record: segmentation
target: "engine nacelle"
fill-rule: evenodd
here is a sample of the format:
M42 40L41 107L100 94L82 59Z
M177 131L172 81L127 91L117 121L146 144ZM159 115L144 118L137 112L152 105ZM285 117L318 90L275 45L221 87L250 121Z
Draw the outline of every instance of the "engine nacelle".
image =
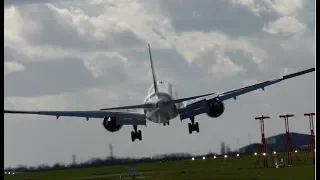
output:
M119 131L122 127L124 125L117 125L116 122L116 117L111 117L110 119L108 118L104 118L103 123L102 123L105 129L109 131L110 132L115 132Z
M214 100L207 101L209 106L209 111L207 113L208 116L214 118L216 118L220 116L224 113L225 107L223 102L217 99L212 99Z

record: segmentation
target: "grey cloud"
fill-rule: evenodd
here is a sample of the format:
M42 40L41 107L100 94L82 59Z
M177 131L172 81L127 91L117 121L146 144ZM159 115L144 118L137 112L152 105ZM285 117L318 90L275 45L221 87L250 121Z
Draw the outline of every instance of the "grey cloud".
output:
M159 70L160 69L164 70L167 72L180 74L188 70L188 64L184 57L177 53L177 51L173 49L169 49L151 48L152 57L155 64L155 68ZM139 51L130 51L122 53L128 58L133 57L134 57L135 61L139 62L145 62L149 64L149 55L147 49L147 48L143 52Z
M4 6L9 6L13 5L15 6L19 6L31 4L41 4L53 2L71 2L74 0L4 0Z
M96 66L102 66L101 73L101 75L97 77L96 78L97 83L103 85L107 86L111 86L117 84L124 84L128 82L128 77L131 74L127 74L126 70L124 66L126 62L122 62L119 58L108 57L102 56L98 56L93 59L91 63L93 63L92 68L100 68ZM94 62L96 61L94 60L102 62L100 63ZM96 71L92 69L93 73Z
M4 96L34 96L56 94L70 92L74 91L80 88L107 87L119 84L125 88L133 88L131 81L140 82L140 79L127 79L135 73L129 70L127 74L125 72L124 65L118 58L114 58L99 55L94 57L94 59L88 60L89 66L93 66L92 68L98 68L102 67L102 76L94 78L92 74L84 65L82 59L60 59L40 61L26 64L26 70L21 72L5 75L4 90ZM189 68L187 63L183 57L173 50L162 50L152 49L157 72L168 72L175 77L186 72L190 72L180 79L188 78L187 79L194 77L193 72L197 71ZM127 51L122 54L132 64L142 65L144 62L149 63L148 55L147 51L143 52L131 51ZM149 65L143 69L140 65L141 70L146 72L150 71ZM151 76L146 78L151 81L144 85L147 87L152 83ZM140 88L135 91L146 91ZM91 70L94 72L97 70ZM160 75L159 79L162 78Z
M260 71L262 70L259 70L258 64L251 61L251 57L245 54L241 51L239 50L235 50L237 51L227 51L226 54L228 56L236 63L239 65L243 66L246 70L245 73L239 74L238 73L238 77L244 78L248 78L254 76L259 79L261 78L262 79L266 76L262 75L265 73Z
M67 17L63 17L59 16L58 12L49 8L46 4L34 6L35 5L28 5L20 9L22 16L27 21L33 20L32 21L37 27L35 31L24 31L25 36L29 42L35 45L49 45L68 48L75 49L81 49L82 51L97 50L108 50L108 51L120 48L129 48L137 45L142 44L142 40L137 37L131 30L127 30L108 32L107 37L98 40L93 37L92 34L96 30L92 22L85 19L82 20L84 25L82 25L89 29L85 30L88 35L80 35L78 31L78 27L72 23L72 17L67 15ZM40 17L39 14L43 14ZM113 26L117 26L115 23Z
M274 78L279 77L271 71L266 72L259 70L257 64L252 62L248 56L243 52L239 50L233 51L226 51L225 56L229 56L234 62L237 66L241 66L245 68L244 73L237 74L237 78L232 77L224 79L215 78L212 74L210 74L206 68L213 65L216 61L215 52L208 52L208 54L198 57L197 60L192 63L188 64L184 57L183 57L174 50L164 49L153 49L152 52L156 70L158 71L159 69L165 72L170 74L170 76L175 77L178 84L178 89L183 94L188 95L192 94L184 94L189 92L198 92L200 91L205 92L218 90L220 91L227 90L231 88L237 88L238 86L242 86L238 79L246 79L254 77L258 80L268 80L268 78ZM202 63L199 67L199 60ZM140 53L141 56L145 53ZM279 69L275 71L279 72ZM201 86L201 89L197 88ZM226 84L226 79L228 80Z
M177 83L176 85L180 95L183 96L190 95L189 93L192 89L194 93L196 93L202 81L199 81L199 79L203 79L202 80L210 78L208 71L204 71L198 67L193 64L188 64L184 57L179 54L176 50L172 49L162 49L152 48L152 55L157 75L158 80L168 81L165 76L160 76L160 74L164 75L168 77L174 77L174 79ZM132 51L124 53L125 56L130 57L135 57L134 59L139 63L143 62L149 63L148 51L142 52ZM149 64L147 67L142 69L142 71L150 71ZM150 81L148 85L151 85L152 81L151 73L150 75ZM203 89L207 89L204 87L199 91L203 91Z
M17 61L22 62L26 60L27 58L27 57L17 51L15 48L8 46L5 45L4 48L4 62L11 61Z
M170 77L174 77L176 83L175 85L179 92L179 96L190 96L195 95L198 93L204 93L222 91L236 88L244 85L236 78L232 77L228 78L227 84L225 79L218 79L208 72L209 71L205 67L212 65L216 61L216 57L212 53L208 55L199 57L205 64L201 66L198 66L198 61L193 62L195 63L188 64L184 57L179 54L176 50L172 49L160 49L152 48L152 54L157 75L158 80L162 80L167 81L166 77L160 76L159 73L164 74ZM237 76L238 78L245 79L249 78L253 76L259 80L269 80L265 78L270 77L270 76L265 75L265 73L258 70L256 65L250 61L248 59L241 51L236 54L229 53L225 54L229 56L239 65L245 67L246 71L242 73ZM124 53L125 56L130 57L134 57L134 59L138 64L142 61L149 63L147 52L142 52L133 51ZM143 71L149 71L150 69L143 69ZM148 85L152 83L150 74L150 82ZM275 75L270 73L267 75ZM272 77L270 78L274 78L278 76ZM149 68L149 66L145 67Z
M52 94L59 94L59 93L75 91L76 89L83 88L91 87L98 84L96 81L84 66L81 60L75 59L61 59L63 60L48 61L38 62L27 64L25 70L20 72L14 73L9 74L4 76L4 96L38 96Z
M315 1L313 0L303 0L302 2L303 6L304 7L297 9L296 13L292 15L296 18L296 19L302 22L307 25L307 28L313 32L314 32L315 28Z
M285 67L292 68L297 70L301 69L310 68L315 66L313 50L314 46L314 41L312 40L312 36L308 37L301 37L295 40L293 39L286 39L279 37L272 37L265 35L261 34L261 35L253 37L252 42L258 45L262 48L268 52L272 52L266 61L269 67L267 72L272 73L279 72L280 67ZM283 48L280 46L283 44L289 46L289 49Z
M4 49L4 62L9 61L13 61L11 60L16 59L15 56L16 53L14 49L10 48L5 46Z
M232 36L246 35L252 33L259 32L263 25L263 21L260 17L254 16L252 14L248 9L242 6L235 6L231 5L229 1L225 0L214 0L216 1L208 0L195 1L191 0L185 0L181 1L159 1L162 3L161 5L164 11L168 13L175 28L180 32L193 30L196 31L198 30L203 31L221 31L228 34Z

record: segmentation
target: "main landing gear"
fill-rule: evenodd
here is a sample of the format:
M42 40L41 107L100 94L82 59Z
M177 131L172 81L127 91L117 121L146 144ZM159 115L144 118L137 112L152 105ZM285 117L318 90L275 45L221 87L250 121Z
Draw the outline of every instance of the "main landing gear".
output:
M141 130L137 131L137 125L133 125L134 131L131 132L131 139L133 143L136 139L139 139L141 142L142 138L142 135Z
M190 118L191 122L192 123L188 123L189 134L190 134L194 131L197 131L195 132L199 133L199 126L198 122L194 123L195 120L194 117Z
M170 123L169 121L164 123L163 122L163 126L164 126L168 125L169 127Z

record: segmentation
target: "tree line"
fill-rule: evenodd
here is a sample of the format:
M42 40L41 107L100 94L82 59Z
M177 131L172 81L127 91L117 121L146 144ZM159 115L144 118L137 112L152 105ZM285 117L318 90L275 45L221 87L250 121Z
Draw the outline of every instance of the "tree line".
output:
M104 158L93 158L85 162L79 163L75 163L75 155L72 155L73 162L70 164L56 163L52 165L43 164L36 166L32 166L20 165L16 167L9 167L4 169L5 172L34 172L41 171L58 170L72 168L86 168L106 166L117 165L126 165L124 164L132 165L140 163L146 163L164 161L190 160L192 157L197 158L202 158L203 156L210 157L217 156L220 154L214 153L209 153L201 155L195 156L191 154L187 153L172 153L166 154L155 155L151 157L135 158L127 158L111 157L111 156ZM230 147L223 142L221 144L221 155L227 154L232 155L236 153L235 151L232 152Z

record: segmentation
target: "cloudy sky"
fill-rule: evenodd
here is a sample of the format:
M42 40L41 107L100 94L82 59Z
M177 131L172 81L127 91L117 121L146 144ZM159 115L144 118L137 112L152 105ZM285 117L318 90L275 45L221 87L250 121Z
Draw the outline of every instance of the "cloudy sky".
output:
M205 0L177 0L173 1L163 0L95 0L59 1L13 0L4 1L4 109L65 110L93 110L114 106L141 103L152 81L147 49L147 43L151 44L154 62L158 79L174 83L181 97L196 95L203 93L224 91L279 77L285 74L309 68L315 66L314 5L313 0ZM265 124L266 137L284 132L284 123L277 115L285 113L293 113L297 116L291 119L290 130L308 134L308 120L302 113L314 111L315 105L315 72L266 88L266 92L258 91L238 97L237 101L227 100L225 113L220 118L211 119L204 114L196 118L200 125L200 133L188 135L188 120L181 123L178 118L172 121L169 127L151 123L140 128L143 133L143 141L132 143L130 137L132 126L128 126L116 133L110 133L103 128L101 119L86 120L81 118L60 118L26 115L4 115L4 166L14 166L19 164L34 165L45 163L52 164L58 162L71 163L73 153L77 155L77 161L84 161L94 157L104 157L109 155L108 145L113 144L115 156L144 156L173 152L188 152L196 154L210 152L219 152L220 144L223 140L233 149L248 144L249 133L253 142L258 142L260 138L259 122L254 121L254 116L267 115L271 117Z

